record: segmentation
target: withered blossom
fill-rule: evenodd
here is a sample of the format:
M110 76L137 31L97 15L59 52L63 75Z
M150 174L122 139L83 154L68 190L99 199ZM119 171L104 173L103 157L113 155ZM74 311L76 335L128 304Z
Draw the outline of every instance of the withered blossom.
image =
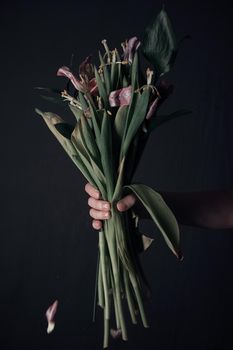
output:
M57 70L57 76L64 76L68 78L72 83L76 90L81 91L79 92L85 93L89 92L89 93L94 95L97 91L97 86L95 77L90 80L88 80L84 79L82 75L80 75L80 80L72 73L68 67L64 66L63 66Z

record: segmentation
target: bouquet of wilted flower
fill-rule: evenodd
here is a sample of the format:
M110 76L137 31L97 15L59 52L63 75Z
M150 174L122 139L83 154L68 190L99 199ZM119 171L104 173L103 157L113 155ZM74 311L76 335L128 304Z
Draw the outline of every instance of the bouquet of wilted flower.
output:
M124 341L128 339L123 306L127 303L132 323L136 323L139 314L144 326L148 327L144 306L144 301L148 285L139 260L139 253L150 245L152 239L140 234L138 227L138 218L132 209L125 214L116 210L115 203L127 192L133 192L145 207L162 234L168 246L177 257L181 258L179 247L179 231L176 219L159 194L150 188L142 184L132 184L132 179L145 145L152 130L168 120L188 112L184 109L168 115L157 115L160 106L172 91L174 86L168 84L161 76L170 70L177 52L177 43L167 14L163 9L147 28L142 43L135 37L122 43L123 53L119 53L117 49L111 50L103 39L104 54L99 53L100 63L98 67L93 65L89 55L79 67L79 79L67 67L63 66L58 70L57 75L67 77L74 87L74 93L69 89L62 91L60 97L68 106L76 119L74 125L70 125L59 116L50 112L42 112L36 108L37 113L41 115L49 128L61 144L72 160L88 181L100 191L103 199L107 200L111 203L112 213L111 218L105 221L102 229L99 233L99 248L98 271L96 286L97 302L104 312L104 347L108 346L110 330L113 336L119 333ZM149 67L144 72L139 62L144 56Z

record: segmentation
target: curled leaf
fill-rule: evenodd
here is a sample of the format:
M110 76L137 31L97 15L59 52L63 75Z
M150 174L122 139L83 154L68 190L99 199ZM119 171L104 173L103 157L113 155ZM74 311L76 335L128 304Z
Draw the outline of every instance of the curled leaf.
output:
M180 235L179 228L178 224L174 215L163 199L161 195L148 186L141 184L131 184L124 187L132 191L136 195L150 215L152 219L160 231L164 238L166 243L171 250L181 261L182 255L180 251Z
M155 19L147 26L142 43L142 51L145 56L154 67L157 78L163 74L169 71L174 63L177 52L177 45L175 35L169 18L167 14L163 8Z

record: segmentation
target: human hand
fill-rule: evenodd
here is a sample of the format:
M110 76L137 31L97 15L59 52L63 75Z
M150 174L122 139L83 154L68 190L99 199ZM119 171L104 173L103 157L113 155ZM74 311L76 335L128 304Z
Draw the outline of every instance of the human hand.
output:
M102 228L102 220L105 220L110 218L111 214L111 206L109 202L101 199L101 196L99 191L93 186L89 183L88 182L85 186L85 190L88 195L90 196L88 199L88 205L90 206L90 210L89 213L92 219L92 225L94 229L99 230ZM130 194L128 195L127 195L117 202L116 206L119 211L122 212L126 211L136 204L136 198L134 194Z

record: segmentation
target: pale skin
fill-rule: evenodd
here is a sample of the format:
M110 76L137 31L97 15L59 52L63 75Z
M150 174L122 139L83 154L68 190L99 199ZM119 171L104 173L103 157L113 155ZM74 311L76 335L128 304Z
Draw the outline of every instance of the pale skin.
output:
M210 229L229 229L233 228L233 191L229 190L217 190L213 191L203 191L181 192L166 192L158 191L174 214L179 224ZM89 213L92 219L92 225L94 229L99 230L101 229L103 220L107 220L111 215L111 205L108 201L102 200L99 191L88 182L85 187L85 191L89 195L88 202L90 209ZM117 202L116 206L119 211L123 212L133 207L135 212L138 214L141 219L150 219L147 213L133 194L129 194Z

